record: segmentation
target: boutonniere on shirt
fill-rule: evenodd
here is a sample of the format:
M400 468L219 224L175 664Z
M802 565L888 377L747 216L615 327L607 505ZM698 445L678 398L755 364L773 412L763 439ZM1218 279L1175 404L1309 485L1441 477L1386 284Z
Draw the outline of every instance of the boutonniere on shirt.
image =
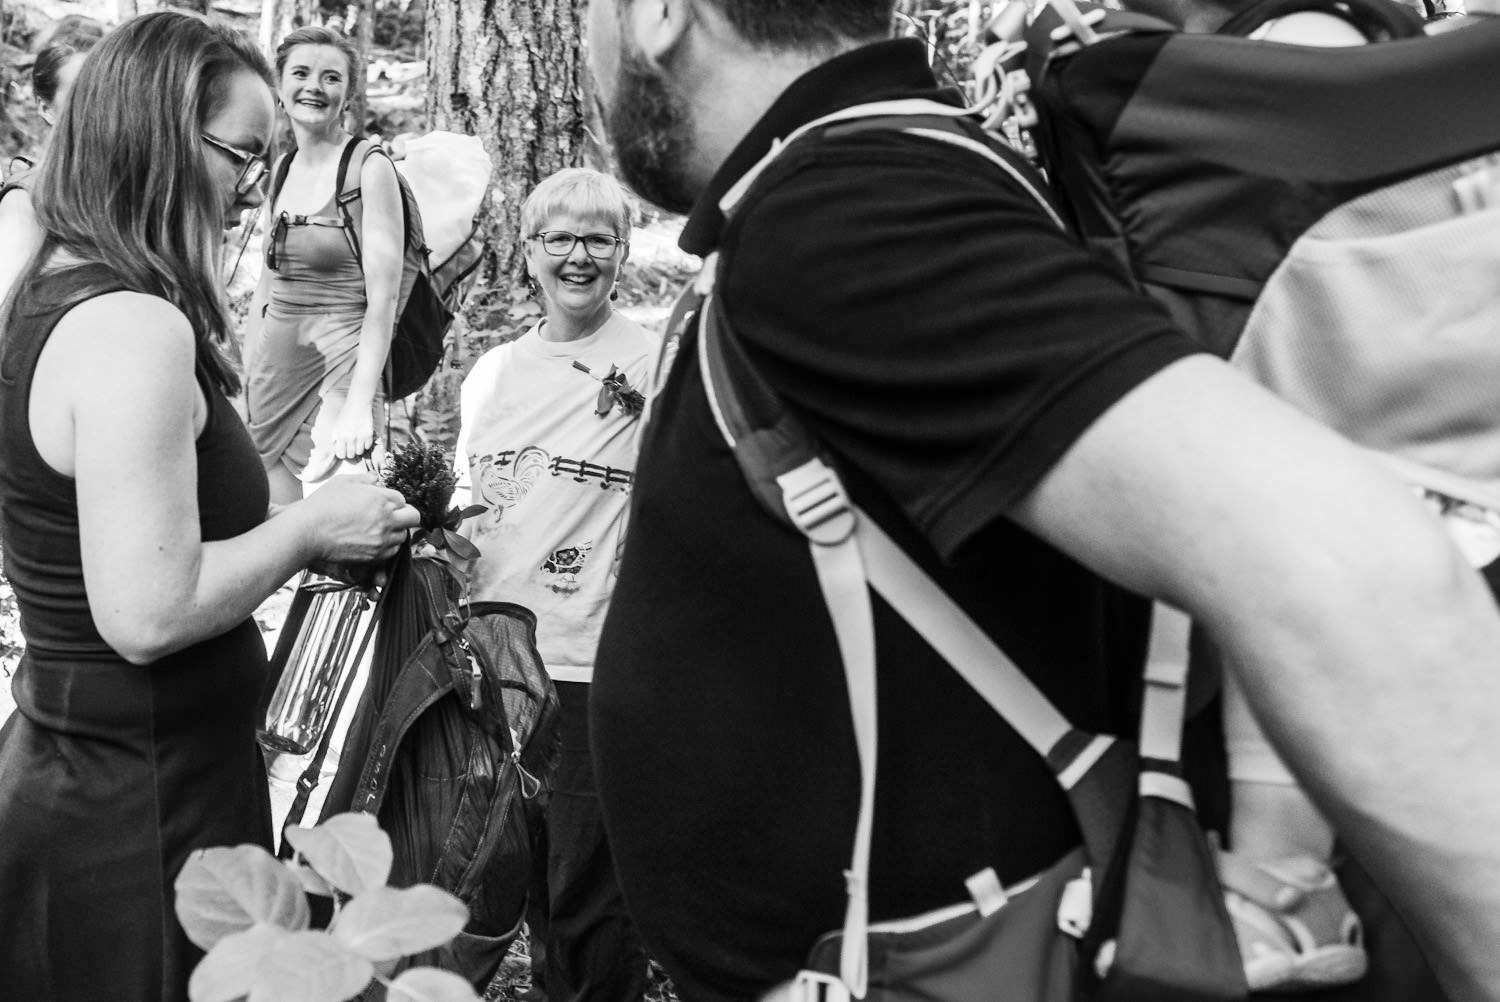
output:
M601 385L595 406L595 413L601 417L608 416L617 402L626 415L638 415L642 412L645 402L644 396L629 384L626 374L612 364L608 373L602 377L596 376L588 366L576 360L572 363L575 368L597 380Z

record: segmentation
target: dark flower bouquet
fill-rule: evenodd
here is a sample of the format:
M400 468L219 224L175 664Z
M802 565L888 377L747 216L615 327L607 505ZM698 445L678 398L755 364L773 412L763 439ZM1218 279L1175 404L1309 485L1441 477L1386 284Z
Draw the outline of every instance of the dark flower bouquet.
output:
M384 474L384 485L399 492L421 515L421 524L410 540L414 550L426 545L465 564L479 557L479 550L457 531L464 519L487 510L485 505L470 505L461 509L450 506L457 478L452 458L439 447L410 442L389 458Z

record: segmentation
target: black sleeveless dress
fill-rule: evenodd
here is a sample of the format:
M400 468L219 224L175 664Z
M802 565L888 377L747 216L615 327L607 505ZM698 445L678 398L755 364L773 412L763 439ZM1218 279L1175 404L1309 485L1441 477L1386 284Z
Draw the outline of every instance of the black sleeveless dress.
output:
M35 1002L177 1002L185 999L188 976L202 954L187 941L173 910L173 880L193 849L250 842L270 847L271 819L263 760L255 739L256 711L266 671L266 650L253 620L143 668L129 664L108 647L93 624L82 577L74 482L46 465L33 446L27 407L37 357L64 310L35 308L39 295L64 302L85 283L99 289L99 270L52 275L18 295L13 319L0 342L0 514L6 575L15 589L27 649L12 684L18 709L0 730L0 1000ZM199 372L210 415L197 443L200 531L207 542L239 535L263 521L269 500L265 475L242 422L219 391Z

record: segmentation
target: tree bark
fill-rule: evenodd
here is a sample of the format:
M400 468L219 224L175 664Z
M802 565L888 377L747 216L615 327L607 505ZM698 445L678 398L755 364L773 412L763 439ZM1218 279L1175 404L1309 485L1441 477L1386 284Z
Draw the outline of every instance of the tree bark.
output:
M426 43L428 66L427 118L431 128L478 135L495 164L496 178L490 222L491 250L478 285L498 291L522 280L523 270L520 236L520 205L535 183L561 168L584 162L586 113L581 28L586 0L427 0Z
M281 40L294 29L312 23L313 0L263 0L259 34L259 42L263 51L270 57Z
M375 17L375 0L361 0L356 6L357 16L353 40L361 66L368 66L373 46L373 32ZM353 88L350 103L350 128L356 136L369 134L368 73L361 73L357 79L350 82Z

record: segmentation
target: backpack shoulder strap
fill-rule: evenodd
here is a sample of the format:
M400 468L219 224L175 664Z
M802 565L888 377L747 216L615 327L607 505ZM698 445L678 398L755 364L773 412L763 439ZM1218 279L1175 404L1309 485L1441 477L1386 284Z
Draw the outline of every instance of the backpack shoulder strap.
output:
M336 204L344 222L345 235L357 260L362 261L360 242L362 218L361 173L365 159L380 148L367 140L352 136L345 145L341 154L336 176ZM351 171L353 164L359 165Z
M267 204L267 210L273 210L277 200L284 186L292 160L296 154L296 149L292 149L278 158L273 169Z
M1134 748L1126 741L1076 730L1004 651L868 516L852 503L835 468L824 459L814 435L778 395L739 344L711 281L722 264L716 253L704 263L707 280L699 313L699 364L712 415L757 501L775 518L804 534L834 630L846 678L861 774L861 797L851 862L846 874L848 895L839 976L854 997L863 997L867 983L868 877L877 754L875 642L870 590L875 589L1048 764L1067 793L1083 833L1089 858L1101 867L1110 861L1136 793L1192 803L1186 784L1173 774L1186 680L1166 670L1148 676L1142 720L1142 741L1160 767L1143 774ZM896 127L915 135L958 144L993 162L1024 187L1061 229L1062 221L1029 171L952 121L967 112L932 102L914 101L856 107L810 124L779 143L719 203L731 214L769 164L792 142L816 128L869 118L872 127Z
M1068 796L1084 836L1088 857L1101 867L1111 859L1137 789L1138 760L1130 743L1077 730L990 637L869 516L854 506L834 468L822 458L812 433L781 400L736 342L721 305L710 292L700 308L699 359L712 414L761 507L804 534L840 651L860 765L861 793L851 861L846 873L848 893L839 975L854 997L863 997L868 977L868 885L877 759L877 674L871 588L879 593L1017 733L1045 759ZM1154 727L1179 721L1185 686L1166 679L1146 691ZM1170 779L1160 786L1181 800L1187 787ZM1140 786L1140 792L1163 796L1161 789Z
M988 141L981 141L960 123L964 120L973 120L974 110L920 98L914 98L856 105L806 123L782 139L775 140L767 154L729 189L720 201L720 208L727 215L739 205L765 170L793 143L817 131L835 135L852 131L888 129L964 148L989 161L1018 183L1060 229L1066 228L1039 175L1003 138L981 130Z
M357 259L362 259L360 247L363 202L361 177L364 164L373 156L383 156L396 170L388 152L378 144L366 139L352 137L342 152L337 175L337 204L345 220L345 232ZM409 194L397 171L398 184L401 188L404 243L413 243L413 224ZM422 241L416 238L415 243L420 246Z

